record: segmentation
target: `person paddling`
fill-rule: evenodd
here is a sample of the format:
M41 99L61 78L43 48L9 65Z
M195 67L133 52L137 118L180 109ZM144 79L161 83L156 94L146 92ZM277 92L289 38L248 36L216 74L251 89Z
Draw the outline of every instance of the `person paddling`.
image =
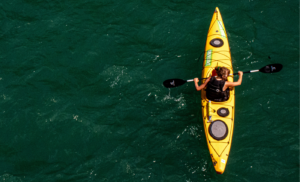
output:
M199 80L198 78L194 78L195 87L197 91L199 91L206 87L206 86L210 80L212 78L210 77L208 78L207 78L205 82L199 86L198 84Z
M241 71L238 72L239 77L238 81L234 82L231 82L227 81L227 78L230 73L230 70L224 67L219 68L219 67L216 68L217 76L215 77L209 77L202 85L198 86L199 79L198 78L194 78L195 86L197 91L199 91L207 86L206 92L206 96L209 100L219 102L225 101L229 99L229 87L233 87L241 85L242 81L243 72Z

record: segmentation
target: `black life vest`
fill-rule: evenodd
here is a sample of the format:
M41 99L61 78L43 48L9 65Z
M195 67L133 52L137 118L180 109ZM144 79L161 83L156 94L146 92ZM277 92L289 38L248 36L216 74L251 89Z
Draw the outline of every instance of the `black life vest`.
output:
M206 92L206 96L209 100L218 102L227 101L229 98L229 88L227 88L224 92L223 90L224 84L225 86L225 81L223 80L216 80L215 76L214 78L213 76L209 82L208 81Z

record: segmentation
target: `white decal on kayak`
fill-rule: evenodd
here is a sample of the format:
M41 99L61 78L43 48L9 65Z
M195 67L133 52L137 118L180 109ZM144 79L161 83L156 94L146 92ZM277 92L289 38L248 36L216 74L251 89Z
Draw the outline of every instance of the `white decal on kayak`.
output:
M206 60L205 66L211 66L212 54L212 49L209 49L208 51L207 49Z
M221 21L217 20L219 27L221 36L225 37L226 38L225 30L223 26Z
M223 159L221 159L221 162L225 164L226 161Z

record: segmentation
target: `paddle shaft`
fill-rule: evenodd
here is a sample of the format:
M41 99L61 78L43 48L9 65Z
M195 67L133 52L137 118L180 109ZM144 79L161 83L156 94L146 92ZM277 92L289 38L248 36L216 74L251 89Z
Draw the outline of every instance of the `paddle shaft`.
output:
M284 65L276 63L278 64L270 64L258 70L253 70L242 72L245 73L252 73L256 72L269 73L275 73L280 71L283 67L283 66ZM195 80L191 79L187 80L177 79L169 79L164 81L163 84L165 87L170 88L176 87L182 85L187 82L192 82ZM231 75L238 75L238 73L234 73L232 74L228 74ZM208 79L206 78L199 78L202 79Z
M193 82L195 80L192 79L188 79L190 80L186 80L186 82ZM208 79L206 78L198 78L201 79Z
M261 70L252 70L248 71L244 71L243 73L251 73L258 72ZM231 75L238 75L238 73L234 73L232 74L228 74ZM192 82L193 80L192 78L191 80L187 80L187 82ZM208 79L206 78L200 78L203 79ZM216 77L216 76L215 75L215 77Z
M252 70L243 72L244 73L248 73L259 72L259 70ZM191 79L189 80L186 81L188 82L192 82L195 80ZM238 75L238 73L234 73L232 74L228 74L231 75ZM206 78L199 78L202 79L208 79ZM216 75L215 77L217 77Z
M248 73L259 72L261 70L252 70L243 72L244 73ZM228 74L231 75L238 75L238 73L234 73L232 74Z

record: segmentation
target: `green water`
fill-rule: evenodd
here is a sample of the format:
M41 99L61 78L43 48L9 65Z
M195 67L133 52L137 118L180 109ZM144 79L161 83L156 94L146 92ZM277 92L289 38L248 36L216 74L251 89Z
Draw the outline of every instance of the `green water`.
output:
M52 0L1 0L0 5L0 91L0 181L21 182L91 181L95 182L116 181L168 181L172 182L233 181L299 181L299 2L294 0L271 1L245 0L238 1L148 0L141 1L83 0L64 1ZM190 79L201 76L202 60L207 32L215 7L219 7L222 15L229 39L234 71L258 69L268 64L279 63L284 65L283 70L275 74L265 74L261 73L245 74L242 85L236 88L236 115L233 142L225 173L221 175L216 174L208 152L201 117L200 92L196 92L193 82L170 90L163 87L162 82L170 78Z

